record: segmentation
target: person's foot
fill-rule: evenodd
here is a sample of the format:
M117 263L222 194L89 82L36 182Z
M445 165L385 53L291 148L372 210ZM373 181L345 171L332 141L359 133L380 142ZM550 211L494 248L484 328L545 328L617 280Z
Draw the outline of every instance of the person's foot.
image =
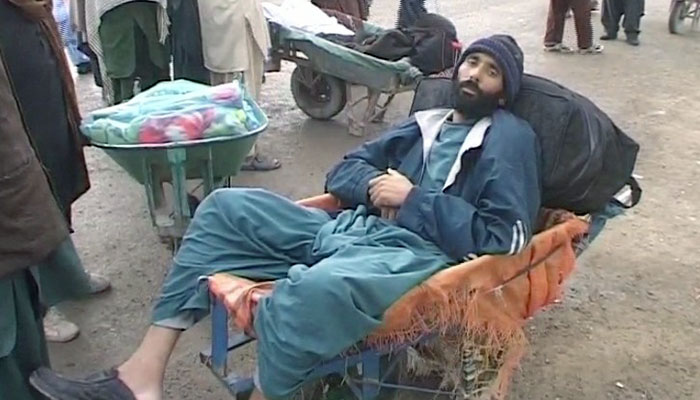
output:
M606 41L610 41L618 39L617 38L617 34L615 33L606 33L600 37L600 40Z
M79 327L75 324L67 319L63 314L54 307L48 309L43 321L45 337L48 342L59 343L64 343L72 341L79 335L80 331Z
M106 291L111 288L111 284L109 280L105 277L101 275L93 273L89 273L89 278L90 294L98 294Z
M592 0L590 3L591 11L596 11L598 10L600 5L598 0Z
M62 376L47 368L43 367L32 373L29 380L31 385L39 392L50 400L137 400L137 398L125 383L120 379L117 371L113 369L94 374L84 379L70 379Z
M603 52L604 48L602 45L598 44L594 44L593 46L586 48L580 49L578 50L579 54L585 55L596 54L600 54Z
M92 72L91 64L89 62L85 62L76 66L77 72L78 74L83 75L88 74Z
M254 156L246 157L246 158L240 170L247 171L268 171L277 169L281 167L281 163L279 160L261 154L257 154Z
M639 46L640 44L640 42L637 35L628 34L626 37L626 43L633 46Z
M554 44L545 44L544 47L544 51L547 52L561 53L565 54L569 54L573 53L574 50L568 46L565 45L561 43L556 43Z

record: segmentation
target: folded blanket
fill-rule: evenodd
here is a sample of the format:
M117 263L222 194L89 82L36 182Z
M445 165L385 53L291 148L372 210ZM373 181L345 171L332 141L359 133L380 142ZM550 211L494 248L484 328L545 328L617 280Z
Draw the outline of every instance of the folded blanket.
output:
M236 136L245 135L261 128L267 123L266 117L238 81L228 84L213 87L183 80L169 82L164 82L136 96L131 100L125 103L93 112L82 123L81 130L93 143L114 145L127 144L153 144L190 141L220 136Z

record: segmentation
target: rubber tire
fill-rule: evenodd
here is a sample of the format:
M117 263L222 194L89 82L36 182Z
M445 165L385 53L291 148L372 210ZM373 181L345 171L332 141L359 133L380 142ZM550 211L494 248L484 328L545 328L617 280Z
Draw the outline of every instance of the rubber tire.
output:
M307 67L297 66L294 70L291 76L291 89L295 102L300 109L311 118L319 120L329 120L341 112L345 107L347 100L345 82L341 79L317 72L311 70L311 73L320 75L320 79L319 83L325 83L327 93L325 93L326 99L320 102L302 82L304 73L308 71Z
M682 13L686 6L685 2L681 1L675 1L672 7L668 23L669 32L672 34L679 34L679 27L683 20L679 18Z

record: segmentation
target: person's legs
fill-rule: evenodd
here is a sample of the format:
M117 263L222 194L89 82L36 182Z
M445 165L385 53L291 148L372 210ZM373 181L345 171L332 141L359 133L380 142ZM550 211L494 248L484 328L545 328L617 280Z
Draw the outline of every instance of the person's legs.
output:
M173 59L173 69L174 79L186 79L208 85L210 76L209 72L204 65L200 20L199 15L197 0L183 0L181 1L168 1L168 14L171 22L170 29L170 34L171 48Z
M145 33L138 28L135 33L135 42L136 66L135 75L139 81L139 89L141 92L151 88L160 82L169 80L169 68L156 65L149 54L149 44Z
M623 26L625 31L627 44L628 43L635 46L639 45L638 36L640 32L640 27L641 19L644 14L645 2L644 0L625 0L624 7L624 17Z
M72 322L54 306L49 308L46 313L43 321L45 337L47 342L58 343L64 343L69 342L76 338L80 333L80 329L76 324ZM107 277L99 274L89 272L85 270L86 275L89 287L89 294L94 295L104 292L111 288L111 283Z
M579 49L584 49L592 47L592 26L591 17L590 0L572 0L572 9L574 14L575 30L576 30L577 42Z
M40 368L33 373L30 379L31 385L42 394L53 400L93 399L116 400L161 400L164 375L168 360L182 331L152 326L147 332L140 345L130 358L115 370L105 371L93 375L83 380L68 380L54 373L47 368Z
M256 102L260 99L263 81L264 67L264 55L257 50L253 50L251 56L252 61L249 63L253 68L243 72L242 77L244 83L250 94ZM264 154L259 149L258 145L254 144L242 165L241 170L248 171L268 171L277 169L281 167L281 162L277 159Z
M365 217L356 213L345 212L335 221L324 226L315 245L316 252L333 253L311 267L295 266L289 270L288 278L277 281L272 295L260 300L253 320L257 343L260 390L270 399L287 398L299 388L310 372L322 362L331 359L363 339L381 324L383 313L406 292L446 266L451 261L439 249L411 232L373 216Z
M119 104L128 100L134 96L134 89L135 79L133 76L131 77L116 79L111 79L111 81L114 93L114 104Z
M580 51L594 53L599 53L603 48L599 45L594 45L592 36L593 32L591 17L590 0L572 0L572 6L576 31L578 47Z
M0 399L25 400L36 400L40 398L38 393L28 384L30 374L39 367L49 365L49 359L45 341L42 332L42 309L39 299L39 294L35 280L28 269L0 279L0 308L3 321L3 329L0 329L0 375L2 383L0 387Z
M103 63L105 67L105 75L110 78L114 94L114 103L118 104L133 97L133 85L136 68L135 47L135 23L129 11L129 4L124 4L105 13L102 17L99 25L98 32L103 54Z
M74 66L79 67L82 65L89 65L90 59L83 53L78 49L78 42L74 32L71 30L69 35L64 38L64 44L68 52L69 57L71 61ZM86 73L90 71L86 71L82 73Z
M77 67L90 62L87 56L78 50L78 43L76 34L71 24L69 11L64 1L55 1L52 10L54 18L57 24L58 29L63 45L67 49L69 58L72 64Z
M601 36L601 40L612 40L616 39L619 28L620 21L624 10L622 0L603 0L601 16L601 21L606 33L605 35Z
M153 324L148 330L141 344L129 359L117 369L118 373L104 374L97 378L82 380L67 379L48 370L41 370L33 377L33 385L58 400L80 398L85 398L97 392L114 394L113 399L159 400L162 396L162 379L169 358L182 331L187 329L207 315L209 308L209 295L206 285L200 283L200 277L225 272L255 280L273 280L283 278L293 264L312 264L318 260L311 252L317 234L323 225L332 219L324 212L299 206L287 199L269 192L253 189L222 189L214 192L201 203L196 212L153 310Z
M564 31L564 26L567 12L570 5L570 0L550 0L550 4L548 13L545 37L544 38L544 45L546 50L558 51L561 50Z
M162 81L166 81L170 79L170 58L168 50L164 44L160 42L159 38L158 17L158 4L151 2L137 2L129 5L131 8L130 12L134 19L135 27L134 37L135 43L136 69L136 76L140 79L139 91L144 91L152 87L157 83Z
M209 295L206 287L199 282L199 277L224 272L256 280L273 280L285 277L290 265L313 263L311 248L320 227L331 218L321 210L311 210L297 205L285 198L263 190L247 189L218 190L202 202L197 211L170 272L163 285L162 291L153 312L153 322L137 351L119 369L119 376L134 393L145 393L144 399L157 398L149 396L155 392L160 396L165 368L181 332L203 318L209 311Z
M74 323L69 320L56 306L52 306L46 311L43 322L45 337L47 342L58 343L64 343L69 342L76 338L80 332L80 328ZM83 275L88 282L89 294L98 294L108 290L111 286L109 279L99 274L91 273L85 270L72 242L68 245L73 249L66 254L71 254L75 257L64 257L62 266L74 269L75 273ZM67 204L62 207L65 218L70 227L72 219L71 210L71 205ZM73 232L72 226L69 231Z
M0 313L2 321L0 327L0 399L34 400L43 399L29 384L30 374L39 367L49 367L49 358L43 331L42 318L46 307L65 301L79 298L87 294L88 289L85 275L71 239L67 239L59 245L41 262L0 280Z
M129 359L117 368L119 378L131 391L137 400L156 400L162 398L162 392L164 376L168 361L182 332L183 331L155 326L150 326L139 346Z
M213 86L230 83L235 79L240 76L240 73L224 73L210 72L210 84Z
M200 277L226 272L255 281L268 281L285 277L290 267L297 264L311 265L319 260L312 253L312 248L318 232L324 224L332 220L328 214L320 210L301 207L288 199L261 189L219 189L206 198L198 208L162 288L161 294L154 307L153 321L156 325L184 330L209 313L209 295L205 284L199 281Z

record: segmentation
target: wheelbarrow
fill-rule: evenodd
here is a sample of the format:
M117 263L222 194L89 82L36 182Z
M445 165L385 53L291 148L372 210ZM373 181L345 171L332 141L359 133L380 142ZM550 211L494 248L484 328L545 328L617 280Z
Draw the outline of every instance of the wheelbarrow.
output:
M398 93L413 90L418 81L423 75L420 70L403 60L393 62L380 59L343 46L323 38L301 30L268 22L272 40L272 48L270 52L273 64L279 66L281 60L293 62L296 66L291 77L291 90L297 106L311 118L319 120L329 120L337 115L347 107L348 125L349 133L356 136L363 136L368 123L382 120L389 104ZM353 99L351 95L353 86L365 87L368 95ZM383 30L368 23L363 23L365 31L375 32ZM366 100L368 104L358 117L357 108ZM381 95L386 95L385 101L380 104ZM279 71L278 67L269 69L270 72Z
M407 361L416 350L440 339L447 332L428 329L412 337L378 346L365 346L361 344L316 367L310 375L295 399L341 398L345 399L370 400L388 397L398 399L407 392L427 394L434 398L465 398L453 389L444 387L434 381L427 385L404 382ZM231 330L229 312L220 291L226 284L212 286L210 277L212 324L211 347L200 353L200 361L207 366L236 400L247 400L254 389L254 378L232 371L228 362L229 354L252 343L256 340L240 331ZM536 249L564 230L554 227L546 229L559 229L557 233L541 239L534 238L528 254L523 256L526 261L516 272L511 279L506 279L492 290L483 292L474 298L493 296L492 304L500 304L503 298L510 298L514 292L499 292L503 286L516 279L521 279L520 285L534 285L544 275L551 275L552 260L572 260L583 252L602 230L608 220L620 214L624 210L619 204L629 196L629 190L624 190L603 210L587 217L587 234L576 241L563 242L567 256L561 256L561 245L557 245L546 259L538 258ZM486 389L479 370L481 363L475 351L463 359L459 368L466 373L462 376L464 386L473 389L472 393L485 393ZM337 210L341 203L329 194L299 201L299 204L329 211ZM525 303L530 302L524 309L536 311L555 299L546 300L532 307L533 298L539 297L533 288L528 294L521 296ZM410 319L416 315L403 312L403 307L397 310L389 309L385 314L385 320ZM411 291L396 303L410 303ZM559 286L570 273L570 269L560 276ZM335 397L326 397L330 386L335 392ZM464 268L468 263L446 269ZM528 311L521 322L533 315ZM581 221L568 221L574 226ZM462 352L464 347L452 350ZM469 292L476 289L468 288Z
M201 179L204 197L218 187L230 186L230 178L236 175L260 133L268 127L267 118L259 129L241 135L213 137L199 140L160 144L134 144L114 145L94 143L127 172L131 177L144 186L151 220L160 237L170 241L175 252L193 215L196 204L196 198L189 194L187 188L187 180ZM172 213L163 215L157 211L164 209L166 201L164 183L169 183L172 187Z
M668 24L669 32L673 34L681 34L684 30L684 20L690 20L690 30L696 30L700 25L700 0L672 0L671 2L669 19Z
M230 179L237 174L259 134L268 128L268 118L249 96L240 82L212 87L183 80L161 83L123 104L96 111L83 121L81 128L92 145L101 149L139 183L144 186L151 220L162 239L167 240L177 249L199 200L188 192L187 180L200 180L204 197L220 186L230 185ZM163 187L166 182L172 189L168 194Z

